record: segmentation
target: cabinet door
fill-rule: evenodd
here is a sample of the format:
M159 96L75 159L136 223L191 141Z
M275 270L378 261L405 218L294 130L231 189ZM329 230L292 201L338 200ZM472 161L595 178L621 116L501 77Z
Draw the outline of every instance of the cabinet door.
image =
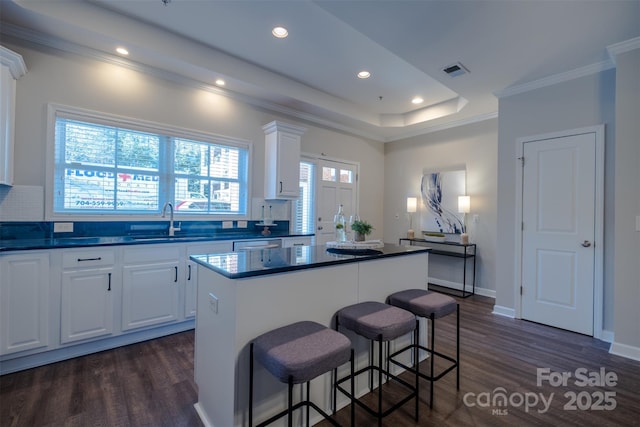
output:
M196 313L197 297L197 264L192 261L187 261L187 275L185 283L185 318L191 318L195 317Z
M122 329L126 330L174 321L178 319L179 274L177 261L142 265L131 265L123 267Z
M49 255L45 253L28 253L22 254L0 256L0 354L8 354L47 346L49 342L49 330L48 326L50 285L49 278Z
M300 144L300 137L296 135L283 134L279 134L277 153L278 151L277 169L276 196L284 198L299 198L299 192Z
M99 269L72 271L63 273L61 293L62 297L61 312L61 343L67 343L111 334L113 330L113 280L114 272L113 268L101 268Z

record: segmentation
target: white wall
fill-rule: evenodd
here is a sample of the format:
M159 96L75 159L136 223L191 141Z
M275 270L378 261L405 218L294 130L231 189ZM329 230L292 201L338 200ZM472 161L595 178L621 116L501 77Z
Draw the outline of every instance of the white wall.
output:
M516 280L514 276L516 229L515 225L516 171L520 164L516 157L516 138L601 124L605 123L605 146L604 279L604 330L613 330L613 250L614 145L614 121L615 69L599 73L500 99L499 105L498 160L498 201L497 260L496 305L502 308L515 309L519 295L515 294L514 284Z
M640 216L640 48L617 56L616 83L616 135L615 158L615 258L614 267L615 295L614 312L615 336L611 352L621 354L640 360L640 262L640 232L636 228L636 216Z
M497 119L476 123L385 144L384 240L388 242L397 242L398 238L405 237L409 224L406 208L406 198L412 196L419 197L419 212L414 214L413 227L419 234L419 214L426 211L420 200L420 185L423 169L439 169L461 165L466 167L466 177L467 193L471 198L471 212L466 218L471 241L478 245L477 272L476 286L492 290L495 289L496 275L495 267L497 214ZM447 261L443 258L434 256L429 264ZM478 222L474 223L472 219L474 215L478 215ZM454 282L462 280L447 279ZM458 260L449 260L449 264Z
M216 134L253 141L253 161L251 173L252 198L263 197L264 149L263 125L276 119L306 127L307 131L302 138L302 152L323 153L331 157L360 162L362 166L360 190L361 210L371 213L368 218L382 234L382 198L379 190L383 185L384 149L382 143L351 136L260 109L226 96L154 77L128 68L67 53L7 44L7 47L22 54L29 72L17 82L15 149L15 183L18 191L28 186L43 187L48 178L45 173L46 152L46 105L51 102ZM261 214L253 212L253 217Z

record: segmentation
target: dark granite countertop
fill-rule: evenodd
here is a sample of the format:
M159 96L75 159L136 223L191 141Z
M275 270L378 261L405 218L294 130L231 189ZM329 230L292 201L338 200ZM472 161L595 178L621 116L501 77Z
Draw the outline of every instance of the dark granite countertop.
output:
M256 233L248 233L244 234L236 234L232 236L227 235L219 236L186 235L173 237L156 235L142 236L122 236L88 237L47 238L0 240L0 252L29 250L85 247L98 246L133 245L167 243L210 242L235 240L264 239L270 239L290 237L298 237L302 235L286 235L268 236L256 235Z
M383 248L374 250L354 251L347 253L334 253L325 246L307 246L288 248L269 249L224 253L191 255L191 259L203 266L231 279L237 279L333 265L345 263L358 262L425 252L429 252L431 248L418 246L399 246L391 244L385 244Z

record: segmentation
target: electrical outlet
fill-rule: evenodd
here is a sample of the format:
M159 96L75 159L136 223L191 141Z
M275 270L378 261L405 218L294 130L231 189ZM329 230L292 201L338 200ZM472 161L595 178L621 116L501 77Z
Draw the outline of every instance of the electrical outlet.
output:
M209 300L210 308L216 315L218 312L218 299L213 293L209 293Z
M74 228L74 223L72 222L55 222L54 225L54 233L68 233L73 232Z
M247 228L247 221L241 220L243 221L237 221L237 228Z
M222 224L222 228L225 229L233 228L233 221L223 221Z
M474 214L472 218L473 223L476 224L479 222L479 216L478 214Z

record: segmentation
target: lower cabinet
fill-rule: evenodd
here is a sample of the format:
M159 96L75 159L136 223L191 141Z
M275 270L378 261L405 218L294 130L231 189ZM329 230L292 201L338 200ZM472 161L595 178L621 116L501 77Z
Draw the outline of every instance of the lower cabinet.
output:
M87 339L111 335L113 331L114 296L117 285L117 275L114 268L115 255L113 250L88 249L83 251L66 251L63 255L63 270L61 286L61 343L66 344Z
M184 262L181 258L181 245L149 246L142 248L124 249L124 260L122 288L122 331L176 321L179 319L178 301L180 292L182 269Z
M0 355L9 354L49 346L49 320L50 290L49 267L49 253L32 251L25 253L0 256Z

